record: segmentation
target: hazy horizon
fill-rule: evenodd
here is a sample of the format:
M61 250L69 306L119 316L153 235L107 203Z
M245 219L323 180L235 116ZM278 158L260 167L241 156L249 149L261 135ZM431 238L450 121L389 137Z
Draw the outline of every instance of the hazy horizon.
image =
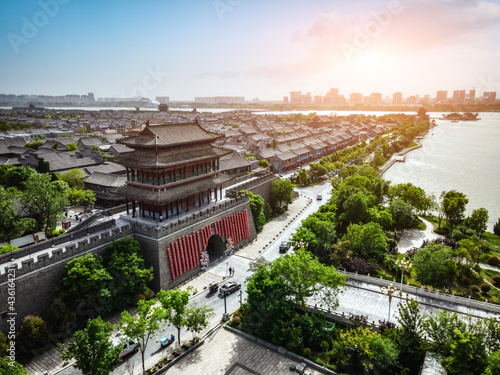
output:
M476 89L476 97L485 91L500 91L499 63L500 57L500 1L446 0L381 1L376 0L336 1L317 0L313 1L234 0L152 1L145 3L130 0L112 1L41 0L20 2L2 2L0 17L2 59L0 63L0 92L8 94L58 95L95 93L95 97L169 96L171 100L192 100L196 96L243 96L247 99L279 100L291 91L299 91L324 94L334 87L347 98L352 91L368 96L373 92L381 92L385 98L400 90L404 96L429 94L434 98L437 90L448 90L448 98L455 89Z

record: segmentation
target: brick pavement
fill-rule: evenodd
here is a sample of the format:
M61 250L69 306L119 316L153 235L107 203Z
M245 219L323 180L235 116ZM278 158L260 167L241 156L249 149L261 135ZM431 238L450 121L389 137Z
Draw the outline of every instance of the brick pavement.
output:
M300 214L312 203L312 199L304 196L299 196L293 203L288 206L288 211L278 217L274 218L271 222L267 223L254 241L245 247L237 251L237 255L253 260L257 258L266 250L269 245L273 243L286 228L291 225Z
M175 366L165 372L166 374L187 375L197 374L212 375L273 375L298 374L289 370L290 364L296 365L300 362L291 359L275 352L224 329L219 329L212 335L205 340L205 344L179 361ZM321 374L320 372L307 368L311 375L316 375Z

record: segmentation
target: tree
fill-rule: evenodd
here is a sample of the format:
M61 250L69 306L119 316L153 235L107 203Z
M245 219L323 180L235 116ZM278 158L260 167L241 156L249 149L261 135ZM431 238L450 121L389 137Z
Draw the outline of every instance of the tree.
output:
M308 174L306 169L303 168L298 171L297 178L298 182L302 185L309 185L310 183L310 178Z
M265 202L262 196L258 195L246 190L242 190L240 193L248 194L249 198L249 201L254 222L255 227L257 231L261 231L266 222L264 213L263 212L263 207Z
M454 329L454 343L451 344L451 353L444 363L446 368L451 375L457 374L458 375L471 375L480 373L484 370L485 366L486 353L483 352L481 358L475 358L474 354L474 349L476 345L477 338L470 333L466 332L462 332L458 329Z
M442 206L442 210L446 218L448 223L452 226L452 230L455 226L464 220L464 214L468 200L464 194L455 190L452 190L445 193L441 204Z
M59 294L62 299L71 306L77 306L81 314L89 316L95 316L109 312L111 308L109 302L112 295L109 288L112 282L113 278L109 272L104 268L101 257L93 254L87 254L70 260L66 265L65 270L66 276L63 278L62 285L59 290ZM83 310L86 306L87 310Z
M95 319L87 321L86 329L75 332L73 337L73 341L69 343L67 347L61 345L62 351L61 358L64 360L76 359L74 367L78 369L85 375L105 375L110 373L113 369L113 365L121 351L121 346L114 346L110 338L114 327L111 323L103 321L100 316Z
M109 287L112 298L113 307L118 308L124 307L132 303L132 299L135 294L142 293L148 289L147 285L153 278L153 268L146 269L139 242L130 237L113 242L107 247L106 252L105 262L107 270L113 278L113 282Z
M0 242L6 242L18 237L25 231L30 231L34 229L36 224L34 219L30 218L21 218L18 214L15 208L15 200L19 195L11 189L5 189L0 186Z
M70 188L77 188L75 189L80 190L84 189L84 185L83 180L86 175L84 174L86 173L81 170L76 168L74 168L70 170L65 172L59 173L56 174L58 178L64 181L68 184Z
M56 226L59 219L63 217L63 209L68 206L68 201L64 193L68 188L68 184L60 180L52 182L50 174L34 174L29 177L25 184L26 191L21 196L20 200L25 211L32 217L37 219L37 225L39 230L45 226L46 233L51 233Z
M76 151L78 150L78 146L74 143L70 143L66 145L65 150L66 151Z
M488 211L484 208L480 208L478 209L474 209L469 219L468 218L468 223L469 227L475 231L476 233L480 235L482 233L486 231L487 227L488 217L489 219Z
M347 200L343 203L343 207L344 213L340 216L339 221L347 224L352 223L363 223L367 222L369 218L368 205L367 197L362 193L356 193L349 196Z
M354 254L365 259L375 256L384 252L387 248L387 237L378 223L370 222L366 224L351 224L347 229L347 238L349 241Z
M370 350L368 357L373 366L379 369L387 371L392 367L396 366L398 359L398 351L395 345L392 340L383 336L378 334L372 336L368 341L368 345Z
M85 209L90 205L94 204L96 201L96 196L94 191L90 190L80 190L76 188L69 188L65 193L68 198L69 202L72 206L76 206L82 204L84 205Z
M495 222L493 229L493 233L498 236L500 236L500 217L497 222L496 224Z
M28 179L32 175L37 173L34 168L28 167L4 166L0 166L2 168L0 171L0 184L5 186L6 188L10 187L14 187L18 190L24 190L24 184Z
M75 323L76 317L76 313L70 310L65 303L61 298L57 297L54 300L46 316L46 320L49 331L53 333L64 332L69 334L73 331Z
M155 333L160 332L160 322L165 318L166 313L163 307L154 307L156 301L152 300L148 301L140 300L133 316L132 317L128 311L123 311L121 316L120 328L124 335L124 336L133 340L139 344L141 355L143 374L145 373L145 362L144 355L150 339Z
M191 289L186 290L174 289L169 290L161 290L158 294L158 299L166 312L165 319L175 327L177 328L178 347L180 351L180 344L181 340L180 333L181 328L186 325L187 319L187 313L190 294Z
M0 373L2 374L15 375L29 375L27 371L25 370L24 369L22 365L15 361L13 363L9 358L5 357L0 357Z
M290 295L296 305L306 309L306 303L305 299L307 295L312 295L321 300L329 308L333 310L338 306L338 301L337 296L339 292L339 288L345 284L346 276L338 274L334 268L323 264L309 252L302 249L298 249L295 254L288 254L276 260L270 268L281 276L289 285Z
M484 375L491 375L500 374L500 350L497 350L490 355L487 360L487 366L483 374Z
M269 162L265 159L263 159L259 161L258 164L259 167L267 169L269 166Z
M405 301L398 303L399 316L398 318L399 326L397 340L398 346L400 350L400 361L402 366L408 368L412 371L417 372L422 362L425 355L425 349L423 346L422 336L424 321L417 302L412 298L407 297Z
M292 242L296 244L299 242L307 243L307 250L311 252L320 258L324 257L328 258L330 246L331 246L335 239L335 226L330 222L321 220L315 215L311 215L302 221L301 226L302 230L296 232L292 238Z
M31 354L32 350L43 348L47 344L49 337L49 332L45 321L41 317L28 315L24 319L21 327L16 336L15 340L18 345L20 357L28 358Z
M425 191L421 188L414 185L410 183L402 184L395 185L390 187L389 192L389 196L393 199L400 199L404 202L408 203L414 208L418 211L423 211L426 209L427 199Z
M452 314L445 311L439 311L437 313L427 316L423 324L424 329L429 339L428 344L431 351L438 353L446 357L450 356L452 344L454 343L454 331L457 327L462 332L466 332L466 323L459 319L455 313Z
M395 230L398 229L410 228L413 224L414 220L413 208L411 204L404 201L400 199L396 199L391 201L389 205L389 211L391 212L392 218L394 222L394 226Z
M185 325L188 331L192 332L194 338L197 333L199 333L209 325L209 319L215 315L212 308L209 308L205 305L198 306L195 304L193 304L188 307Z
M283 203L291 204L293 201L293 193L294 187L290 180L283 179L283 180L280 179L272 181L271 198L278 202L280 209Z
M441 244L431 243L420 249L416 253L414 260L414 268L417 280L424 285L430 285L436 287L445 285L449 287L455 280L457 273L457 266L453 258L453 253L450 247Z
M471 239L463 239L458 242L459 246L460 245L459 249L465 250L465 256L464 258L466 267L470 271L475 265L479 263L481 254L481 250L475 241Z

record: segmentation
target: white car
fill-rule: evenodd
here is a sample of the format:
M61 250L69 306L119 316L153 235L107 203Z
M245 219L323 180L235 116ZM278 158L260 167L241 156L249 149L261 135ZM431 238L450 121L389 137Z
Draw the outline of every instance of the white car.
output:
M317 196L317 200L322 200L322 194L318 194Z
M119 358L123 359L125 357L132 353L133 353L137 352L139 348L138 347L137 343L130 339L121 337L117 337L113 339L113 344L116 348L116 346L121 346L122 350L119 355Z

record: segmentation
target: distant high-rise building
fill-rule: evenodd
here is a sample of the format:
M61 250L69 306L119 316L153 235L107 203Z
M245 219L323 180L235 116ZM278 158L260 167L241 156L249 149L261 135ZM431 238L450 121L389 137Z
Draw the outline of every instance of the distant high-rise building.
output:
M495 102L496 98L496 92L484 92L483 95L483 101L489 104L493 104Z
M473 89L471 90L469 90L469 94L468 97L469 101L474 102L475 98L475 90Z
M363 95L360 93L351 93L350 96L350 104L353 105L358 104L362 104L363 102Z
M465 90L454 90L452 100L453 104L463 104L465 101Z
M314 104L323 104L324 102L324 97L321 95L315 95L314 98Z
M403 100L402 94L401 92L397 92L393 94L392 104L402 104Z
M378 105L382 104L382 94L380 93L371 93L370 96L370 104L374 105Z
M168 104L170 102L170 98L167 96L158 96L156 97L156 101L157 101L161 104Z
M290 94L290 103L293 105L299 104L297 105L303 104L302 101L302 95L301 91L291 91Z
M413 105L417 104L417 97L415 96L411 96L407 98L407 104L409 105Z
M445 103L447 100L447 91L437 91L436 102L438 102Z
M286 104L284 105L288 104L289 100L288 101L288 96L284 96L283 99L283 104Z
M338 104L337 101L338 101L339 93L339 89L337 88L331 88L329 92L325 95L324 99L324 103L327 104Z
M90 93L89 91L88 96L88 102L91 103L95 102L95 98L94 93Z

